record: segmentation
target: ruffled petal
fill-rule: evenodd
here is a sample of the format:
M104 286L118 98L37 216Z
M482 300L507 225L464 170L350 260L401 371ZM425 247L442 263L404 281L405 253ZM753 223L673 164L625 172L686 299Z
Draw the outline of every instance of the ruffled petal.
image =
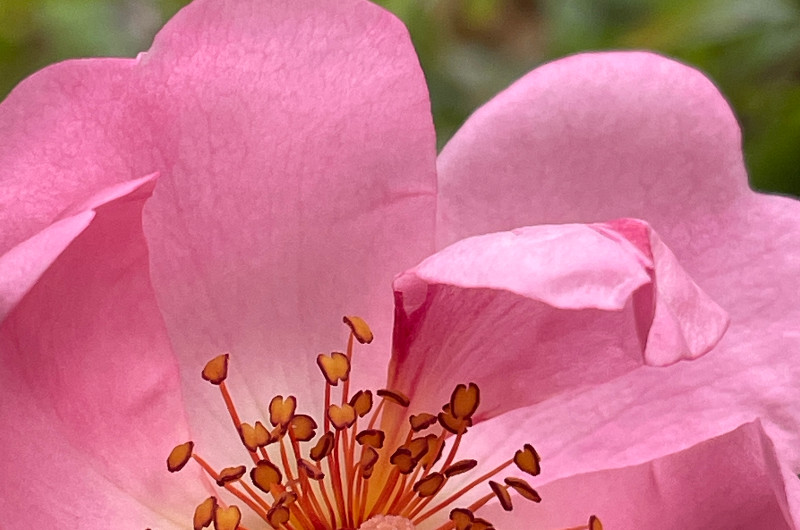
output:
M782 457L800 470L800 361L796 358L800 348L800 282L800 203L793 199L755 194L748 189L740 145L740 132L732 112L713 84L699 72L663 57L639 52L579 55L549 64L530 73L474 114L439 157L440 191L438 236L442 244L475 234L538 223L594 222L621 217L639 217L650 223L698 285L732 317L729 330L711 355L692 364L679 364L666 380L659 371L641 370L555 407L558 411L571 410L581 418L581 426L561 422L553 436L576 441L582 433L608 429L609 416L636 433L637 444L660 444L673 439L700 442L759 416ZM551 416L543 410L539 419Z
M543 225L465 239L435 254L395 280L396 317L393 355L389 373L389 386L405 393L413 400L412 411L436 412L449 398L449 390L459 383L476 382L481 389L481 405L476 421L548 399L560 393L605 382L644 365L667 365L684 358L693 359L710 350L725 330L728 316L692 282L654 232L642 221L625 219L600 225Z
M197 377L204 361L223 351L232 351L232 386L247 422L263 416L265 410L247 406L248 401L265 404L276 394L297 396L301 411L319 415L325 383L313 360L319 352L344 349L348 333L341 316L351 313L364 317L374 330L377 340L355 359L355 385L380 385L386 364L391 330L391 298L388 291L393 274L432 251L435 178L435 143L425 82L404 26L390 14L367 2L255 1L195 2L173 19L141 61L154 96L151 103L162 120L161 131L170 140L159 146L160 166L169 168L146 213L145 228L152 251L154 285L182 365L189 412L195 419L209 410L225 415L223 404ZM217 423L204 420L201 444L236 439L225 418L225 433L215 431Z
M500 527L552 530L585 524L591 514L598 515L606 528L672 528L704 530L711 528L733 528L795 530L800 513L794 512L790 498L800 496L800 481L779 464L772 444L757 421L740 426L735 430L680 451L636 465L571 476L536 488L543 500L540 504L534 504L517 497L513 498L514 510L507 515L496 504L478 513ZM546 459L542 479L546 478Z
M158 188L145 210L144 225L150 248L153 284L185 377L187 404L200 429L200 446L237 441L220 398L198 378L204 362L223 351L232 352L232 390L246 422L265 411L247 403L267 403L272 394L297 394L303 411L317 413L324 386L313 360L316 353L344 348L348 333L340 318L346 314L361 315L374 328L376 339L368 353L356 356L354 376L376 387L383 381L391 330L391 277L432 252L435 199L435 139L425 81L404 26L389 13L365 1L257 0L217 1L199 0L184 8L158 35L151 50L136 59L68 62L41 72L17 88L0 109L0 180L10 182L11 196L25 198L26 210L9 205L12 246L45 228L65 205L82 199L100 186L157 170L161 175ZM222 418L209 421L207 411Z
M16 300L0 326L0 420L0 445L4 453L0 506L5 514L4 528L107 528L112 520L116 528L182 528L177 510L194 502L187 494L203 495L202 484L195 471L186 470L191 485L175 477L171 484L164 460L173 446L189 439L180 394L178 369L149 281L147 251L141 227L141 210L154 185L151 176L106 191L77 206L52 226L0 258L0 269L13 272L16 280L8 283Z

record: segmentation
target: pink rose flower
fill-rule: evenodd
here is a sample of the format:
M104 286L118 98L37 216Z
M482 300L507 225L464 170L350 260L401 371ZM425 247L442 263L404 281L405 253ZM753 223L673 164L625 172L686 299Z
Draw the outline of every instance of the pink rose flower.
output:
M458 459L476 459L476 469L449 479L436 499L408 518L432 529L448 523L449 504L423 521L417 521L479 474L506 461L527 443L542 456L542 474L530 481L544 500L533 504L512 493L514 510L506 514L485 483L467 491L453 506L493 499L475 513L502 528L553 528L584 525L593 513L609 528L796 528L800 515L800 384L799 339L800 205L791 199L754 194L747 187L736 122L723 98L702 74L667 59L647 53L588 54L565 59L535 70L477 112L437 158L425 81L404 27L390 14L362 0L316 1L198 0L179 13L157 37L150 51L134 59L95 59L55 64L24 81L0 106L0 396L3 528L187 528L196 505L212 494L242 509L242 528L266 528L253 509L215 488L196 461L172 476L163 462L174 446L186 440L218 473L224 466L253 465L233 426L225 403L199 373L219 353L231 351L228 382L242 422L268 421L272 396L295 396L299 413L315 415L321 435L326 384L315 360L320 352L349 349L341 315L362 314L375 332L373 343L355 346L349 390L388 388L407 395L408 407L386 402L380 426L394 449L410 414L439 412L456 384L477 383L481 398L478 410L454 418L473 425L465 436L448 437L444 458L459 437ZM377 485L390 469L382 460L373 479Z

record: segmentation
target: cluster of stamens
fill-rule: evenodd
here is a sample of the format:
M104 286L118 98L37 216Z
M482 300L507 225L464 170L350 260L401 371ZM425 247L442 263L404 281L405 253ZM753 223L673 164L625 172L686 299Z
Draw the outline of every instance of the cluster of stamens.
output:
M511 491L528 500L540 503L541 496L522 478L506 477L502 483L490 480L512 465L533 477L540 473L540 457L531 445L525 444L513 457L442 499L440 494L447 483L477 467L476 459L456 460L457 451L480 403L480 390L475 383L457 385L439 414L421 413L408 416L409 425L404 438L402 427L384 420L383 430L375 427L389 407L408 408L410 399L397 389L376 390L377 401L370 390L360 390L349 396L349 378L355 340L364 345L372 341L372 332L362 318L351 316L343 318L350 329L346 353L319 354L316 361L326 381L322 434L317 438L318 423L309 415L297 413L296 397L275 396L269 404L269 429L261 420L252 424L241 422L226 384L229 354L219 355L206 364L201 377L219 388L240 440L252 461L252 466L238 465L217 470L197 454L191 441L174 447L167 460L168 471L177 472L193 458L220 488L224 488L272 528L287 530L367 529L372 528L412 528L436 516L473 489L488 481L490 492L467 507L450 510L448 519L437 530L484 530L494 528L489 522L475 516L475 511L495 498L506 511L513 510ZM248 530L241 524L242 513L239 507L212 495L196 507L192 526L196 530L213 525L216 530ZM601 522L594 516L576 529L602 530ZM342 382L341 398L334 404L331 390ZM394 448L385 444L391 439L402 440ZM359 421L369 423L359 431Z

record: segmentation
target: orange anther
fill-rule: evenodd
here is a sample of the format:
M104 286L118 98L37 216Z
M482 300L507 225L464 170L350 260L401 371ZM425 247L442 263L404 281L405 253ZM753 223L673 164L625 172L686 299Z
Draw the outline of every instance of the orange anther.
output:
M298 467L305 472L308 477L314 480L322 480L325 476L324 472L317 466L311 462L302 458L298 460Z
M247 423L243 423L240 427L240 435L243 443L249 451L254 452L259 448L267 445L270 443L271 439L270 433L262 423L259 421L253 426Z
M514 456L514 462L520 470L532 475L535 476L541 472L540 463L541 458L535 450L530 444L525 444L524 448L516 452Z
M441 473L433 473L414 484L413 489L420 497L428 497L436 494L439 490L444 482L445 478Z
M223 487L227 483L235 481L239 479L243 476L246 471L246 467L242 465L243 466L227 467L220 471L219 477L216 482L218 486Z
M298 441L302 442L311 440L315 436L317 425L313 418L304 414L299 415L295 415L290 422L289 427L293 437Z
M364 417L372 409L373 403L373 399L372 392L368 390L364 391L360 390L354 394L349 403L356 411L359 417Z
M333 448L334 440L334 436L332 432L327 432L319 439L315 446L311 449L310 454L312 460L319 462L330 454Z
M513 507L511 497L506 486L500 484L494 481L489 481L489 484L493 492L499 500L501 505L505 511L511 511Z
M429 427L437 422L437 416L432 414L426 413L422 413L418 414L409 416L409 420L411 428L414 432L418 432L423 430Z
M241 513L238 507L232 505L227 508L217 506L214 515L214 523L216 530L236 530L241 520Z
M176 472L181 470L191 458L194 444L190 441L179 445L174 448L173 449L167 459L167 467L170 472Z
M373 334L366 322L362 318L355 316L343 316L343 322L347 324L360 344L371 343L373 339Z
M386 389L381 389L376 392L378 396L379 396L403 407L408 407L410 403L410 399L404 394L400 392L392 390Z
M282 480L282 475L278 467L266 460L260 460L257 464L250 472L250 476L253 484L266 493L270 493L271 487L280 484Z
M477 466L477 461L473 459L465 460L458 461L452 464L446 469L443 472L447 478L461 474L471 470L472 469Z
M200 530L209 526L212 522L217 506L217 501L215 497L211 496L196 507L193 519L193 530Z
M467 419L471 417L478 408L480 401L480 392L478 386L474 383L469 383L469 385L459 384L457 385L451 395L450 404L450 412L456 419Z
M328 384L332 386L337 386L339 381L346 381L348 380L351 367L350 362L345 354L338 352L333 352L329 355L321 354L317 355L317 363Z
M348 404L345 404L340 406L333 404L328 408L328 416L332 424L338 431L352 426L356 419L357 415L355 409Z
M289 396L285 399L279 395L272 398L269 405L270 419L270 423L274 426L281 426L281 428L285 428L289 424L293 417L296 409L296 398L293 396Z
M525 481L521 479L512 477L508 477L503 481L509 486L510 486L523 497L534 502L541 502L542 498L535 489L534 489Z
M219 385L226 379L228 371L228 366L229 354L225 353L218 356L209 361L205 366L201 374L203 379L208 381L215 385Z

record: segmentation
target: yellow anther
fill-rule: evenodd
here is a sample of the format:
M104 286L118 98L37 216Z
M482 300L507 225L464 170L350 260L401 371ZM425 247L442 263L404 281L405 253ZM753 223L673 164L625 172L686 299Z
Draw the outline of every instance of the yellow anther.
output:
M214 523L216 530L236 530L238 527L241 520L241 512L237 506L232 505L224 509L222 506L217 506L214 516Z
M443 472L447 478L449 478L469 471L477 466L478 462L472 458L468 460L461 460L456 462L452 464L446 469Z
M449 518L455 525L456 530L468 530L474 520L474 516L472 512L467 509L457 508L450 511Z
M354 408L348 404L345 404L340 406L333 404L328 408L328 416L332 424L338 431L352 426L355 421L357 416Z
M535 489L534 489L524 480L513 477L508 477L503 480L507 485L511 487L523 497L534 502L541 502L542 498Z
M317 466L311 462L305 459L298 459L298 467L305 472L308 477L314 480L322 480L325 476L324 472Z
M355 336L359 343L363 344L367 343L368 344L372 342L373 338L373 334L366 322L362 318L355 316L343 316L343 322L349 326L354 336Z
M378 449L382 449L385 439L385 434L383 431L375 429L369 429L357 433L356 440L359 444L364 445Z
M297 496L294 492L290 491L284 491L279 497L275 504L278 505L290 506L292 504L297 500Z
M215 385L219 385L227 378L228 368L229 354L225 353L218 356L209 361L205 366L202 372L202 378L205 380L210 382Z
M282 474L278 467L266 460L260 460L257 464L250 472L250 476L253 484L266 493L270 493L272 487L281 483L282 479Z
M414 432L418 432L426 429L437 422L437 416L432 414L426 413L421 413L419 414L410 416L409 420L411 428Z
M362 476L365 478L369 478L372 474L375 465L379 459L379 454L375 449L369 446L365 446L362 451L361 457L359 462L362 472Z
M337 386L339 381L348 381L351 365L346 355L340 352L333 352L329 355L321 354L317 355L317 363L328 384L332 386Z
M398 468L399 472L403 474L410 474L414 469L418 463L412 456L410 450L404 447L400 447L390 456L390 463Z
M440 441L436 435L430 434L425 436L428 446L428 450L420 461L421 464L427 469L434 465L441 457L444 449L444 443Z
M423 437L413 438L409 443L404 446L409 450L413 459L419 461L428 451L429 447L428 438L424 436Z
M437 418L440 424L444 429L453 434L464 434L472 424L471 418L457 418L449 412L449 406L443 412L439 413Z
M244 422L240 427L240 433L242 441L249 451L254 452L259 448L267 445L271 442L271 437L269 432L263 424L258 420L254 426Z
M356 411L360 418L369 413L373 405L373 399L372 392L368 390L364 391L360 390L354 394L349 403Z
M513 507L511 497L506 486L500 484L494 481L489 481L490 487L498 499L501 505L505 511L511 511Z
M217 500L215 497L211 496L196 507L193 519L193 530L200 530L209 526L212 522L217 506Z
M243 423L234 405L234 398L226 382L229 354L218 355L204 366L203 378L218 386L232 421L254 465L245 481L246 466L226 467L219 472L193 451L192 441L175 447L167 459L168 471L177 472L192 459L230 496L245 504L268 528L383 528L388 524L408 530L421 525L460 530L495 530L490 523L472 513L496 496L505 510L512 510L512 489L528 500L540 502L542 497L524 480L510 476L502 483L490 480L513 464L532 476L540 473L540 457L528 443L511 458L476 479L463 479L463 475L477 468L477 460L457 458L463 435L471 426L482 396L476 383L457 384L440 414L419 413L408 416L410 430L405 430L393 405L409 408L409 396L394 389L377 389L378 407L374 407L372 390L351 391L351 362L355 341L369 343L373 335L364 321L356 316L343 318L350 329L346 350L318 356L316 361L325 378L324 399L322 435L313 443L319 425L312 416L296 413L298 404L295 396L276 396L269 402L269 422ZM195 508L193 530L201 530L213 525L216 530L240 530L241 512L237 506L221 504L211 496ZM443 525L430 520L479 485L488 482L493 492L472 503L469 508L450 511L450 522ZM584 530L602 530L602 523L593 515ZM437 497L446 483L453 488L446 498ZM351 428L363 417L368 428ZM273 442L277 445L268 457L265 447ZM385 447L390 439L403 444ZM341 393L332 388L343 382ZM324 473L321 460L328 458ZM386 430L372 428L380 423ZM457 436L448 440L448 432Z
M270 525L274 528L279 528L285 523L289 521L290 517L290 510L285 506L276 504L269 511L267 515L268 521Z
M227 467L220 471L219 477L216 482L218 486L223 487L227 483L232 482L238 480L243 476L246 471L246 467L242 465L242 466Z
M293 437L298 441L304 442L313 439L316 433L317 425L313 418L307 415L304 414L300 415L295 415L290 422L289 427Z
M516 452L514 456L514 462L519 469L531 475L535 476L539 474L541 470L540 465L540 457L533 447L529 444L525 444L524 448Z
M400 392L392 390L386 389L381 389L376 392L378 396L379 396L403 407L409 407L410 402L409 398L404 394Z
M294 416L294 412L297 407L297 400L294 396L290 396L285 399L281 396L275 396L269 403L269 421L274 428L280 425L281 429L285 429Z
M279 426L284 430L293 417L296 409L296 398L293 396L289 396L285 399L279 395L272 398L269 405L270 419L270 423L274 426Z
M176 472L181 470L191 458L194 444L190 441L179 445L174 448L173 449L167 459L167 467L170 472Z
M420 497L428 497L436 494L444 483L445 477L440 473L433 473L425 477L414 484L413 489Z
M455 418L462 419L466 419L470 418L478 408L480 401L480 392L478 386L474 383L469 383L469 385L459 384L457 385L451 395L450 404L450 412Z
M311 459L318 462L330 454L333 448L334 442L334 436L332 432L327 432L322 436L311 450L310 454Z

